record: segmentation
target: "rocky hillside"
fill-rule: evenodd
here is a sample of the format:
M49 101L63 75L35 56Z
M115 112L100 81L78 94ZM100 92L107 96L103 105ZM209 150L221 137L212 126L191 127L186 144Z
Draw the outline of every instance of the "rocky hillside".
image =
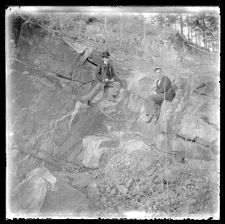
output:
M92 89L91 79L94 71L101 59L100 53L104 47L104 39L101 35L104 25L101 20L84 20L80 36L74 36L74 29L79 29L79 23L75 21L73 26L64 18L59 21L53 20L47 25L39 22L36 18L23 16L12 34L9 49L7 80L7 151L10 211L16 216L50 216L61 215L65 216L118 217L127 217L131 211L139 211L150 217L186 217L203 215L207 217L214 216L218 208L218 174L220 134L219 117L219 68L217 59L207 54L201 54L191 51L181 39L181 44L173 40L173 31L167 29L161 30L156 27L149 33L148 56L146 60L138 52L139 47L110 47L112 62L122 85L120 93L115 102L104 99L100 92L90 107L72 100L73 95L83 96ZM176 91L176 96L172 102L164 101L160 111L160 117L156 125L146 123L143 117L143 99L150 95L155 82L153 68L162 65L164 71L170 78ZM57 26L64 28L58 30Z

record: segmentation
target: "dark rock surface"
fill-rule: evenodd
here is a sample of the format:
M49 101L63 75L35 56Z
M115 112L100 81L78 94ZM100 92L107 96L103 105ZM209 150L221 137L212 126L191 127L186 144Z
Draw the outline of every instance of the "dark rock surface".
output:
M168 50L168 59L165 71L171 79L176 90L176 96L172 102L164 101L161 107L159 121L155 124L146 122L143 106L144 99L151 94L155 83L153 68L156 64L157 60L150 64L142 60L131 58L127 55L112 53L115 63L115 67L123 87L114 101L103 98L100 92L90 106L72 100L72 95L83 96L92 89L92 83L86 83L91 80L94 70L101 60L100 50L83 41L83 42L67 37L56 36L41 27L27 21L22 24L17 40L17 51L6 79L7 85L7 113L10 114L9 129L11 143L12 161L14 165L12 171L12 190L26 179L26 175L36 168L45 167L56 177L55 191L46 190L41 205L38 209L41 216L71 216L117 214L132 210L137 210L149 212L168 212L174 214L187 207L193 212L203 203L200 195L209 195L209 191L214 193L216 171L210 166L218 160L220 142L218 86L216 79L211 79L200 72L196 73L202 78L193 77L195 73L191 66L178 67L175 72L170 66L174 60L172 52L176 55L176 50ZM152 42L152 48L154 52L160 55L164 48L158 49ZM206 164L198 171L198 164ZM215 196L206 196L211 200ZM94 29L88 27L89 32ZM160 57L161 61L165 55Z

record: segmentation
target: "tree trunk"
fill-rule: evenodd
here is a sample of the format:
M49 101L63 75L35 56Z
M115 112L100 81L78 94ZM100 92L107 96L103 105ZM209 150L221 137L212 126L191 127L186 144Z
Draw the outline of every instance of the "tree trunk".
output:
M142 37L144 40L144 31L145 33L144 28L145 30L144 25L144 16L142 16Z
M190 40L190 28L188 26L188 40Z
M203 34L203 39L204 47L208 48L207 47L207 41L205 31L203 29L202 36Z
M122 21L121 12L120 15L120 30L119 41L119 45L121 49L122 41Z
M190 28L190 38L191 42L193 42L192 38L193 39L192 31L193 33L192 28Z
M189 19L188 14L186 18L188 32L188 40L190 40L190 32Z
M145 25L144 16L143 17L143 33L144 47L144 56L145 60L147 59L146 52L147 54L146 49L146 30L144 29L146 29Z
M79 39L81 37L82 23L83 18L83 14L80 14L79 17L80 24L79 27Z
M206 34L206 30L205 17L203 17L202 20L203 27L202 28L202 32L204 47L208 48L207 47L207 43Z
M180 29L182 36L183 34L183 23L182 14L180 14Z
M177 27L177 23L175 22L174 26L175 24L175 30L177 31L178 30Z
M198 36L196 30L195 31L195 41L198 46Z
M105 16L105 51L107 48L107 26L106 13Z
M203 42L201 38L202 38L202 36L200 32L198 34L198 41L200 46L202 46L202 42Z

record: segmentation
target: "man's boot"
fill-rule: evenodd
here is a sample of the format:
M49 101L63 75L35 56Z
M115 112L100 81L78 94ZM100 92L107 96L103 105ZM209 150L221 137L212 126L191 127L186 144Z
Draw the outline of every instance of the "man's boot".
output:
M79 101L85 104L90 105L90 100L86 98L88 97L84 96L80 96L82 97L76 96L75 95L71 97L73 98L71 99L78 101Z
M84 97L82 97L81 96L80 101L85 104L90 105L90 100Z

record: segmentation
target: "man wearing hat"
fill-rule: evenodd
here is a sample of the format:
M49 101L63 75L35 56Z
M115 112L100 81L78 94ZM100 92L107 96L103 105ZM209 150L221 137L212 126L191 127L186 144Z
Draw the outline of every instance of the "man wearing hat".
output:
M171 83L170 79L166 76L162 75L162 71L161 67L157 67L154 69L154 73L155 71L157 81L156 82L156 87L153 95L152 95L146 99L145 100L144 104L145 114L147 117L147 123L149 123L151 122L154 117L156 123L159 116L159 110L161 105L164 100L172 101L175 96L175 92L171 84Z
M90 103L98 93L102 90L104 95L105 91L106 89L108 94L108 96L111 100L115 98L118 95L120 88L121 87L119 82L115 82L115 78L116 78L115 72L113 66L109 63L109 59L110 55L108 51L104 51L102 54L102 57L103 63L97 67L95 74L94 81L95 79L95 84L96 84L89 94L80 98L79 100L89 105Z

